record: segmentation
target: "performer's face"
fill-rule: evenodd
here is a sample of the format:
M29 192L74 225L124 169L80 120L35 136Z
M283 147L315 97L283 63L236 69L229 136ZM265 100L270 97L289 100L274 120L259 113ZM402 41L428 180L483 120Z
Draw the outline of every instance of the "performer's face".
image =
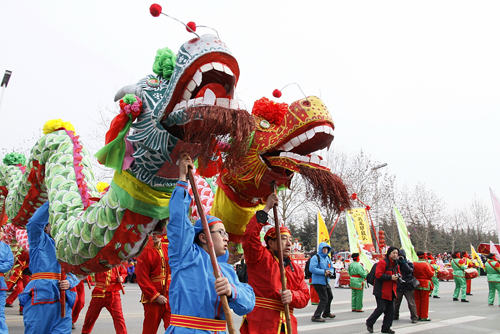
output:
M291 252L292 243L292 239L290 235L286 234L282 234L281 237L281 246L283 254L284 259L285 258L289 256ZM269 247L272 251L276 252L278 251L278 247L277 243L275 239L269 239Z
M229 239L227 233L223 224L221 223L216 223L210 227L212 239L214 247L215 252L217 257L224 255L226 252Z

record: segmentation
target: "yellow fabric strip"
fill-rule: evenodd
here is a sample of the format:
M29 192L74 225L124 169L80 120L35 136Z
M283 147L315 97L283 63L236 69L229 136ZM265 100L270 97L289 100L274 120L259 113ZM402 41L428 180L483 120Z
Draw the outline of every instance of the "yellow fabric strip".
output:
M121 188L125 191L133 198L141 202L156 206L168 206L170 198L170 193L162 192L155 190L148 185L140 181L134 177L127 171L122 171L122 173L115 172L113 179L113 182L117 184Z

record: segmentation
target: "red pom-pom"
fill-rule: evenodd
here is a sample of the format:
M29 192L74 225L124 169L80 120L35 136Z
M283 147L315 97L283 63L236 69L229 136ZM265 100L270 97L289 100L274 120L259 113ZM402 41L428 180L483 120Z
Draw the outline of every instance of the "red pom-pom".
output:
M277 89L276 88L273 92L273 96L276 98L280 98L282 95L281 91Z
M150 12L153 17L157 17L161 14L162 10L162 7L158 4L152 4L150 7Z
M355 194L354 192L351 196L352 201L353 200L356 200L357 196L356 192Z
M186 30L189 32L195 32L196 30L196 26L195 22L194 22L191 21L186 24Z
M371 207L367 205L366 208L367 212L368 211L372 208Z
M280 125L288 110L288 104L284 103L276 103L264 97L255 102L252 110L252 114L262 117L271 123L275 124Z

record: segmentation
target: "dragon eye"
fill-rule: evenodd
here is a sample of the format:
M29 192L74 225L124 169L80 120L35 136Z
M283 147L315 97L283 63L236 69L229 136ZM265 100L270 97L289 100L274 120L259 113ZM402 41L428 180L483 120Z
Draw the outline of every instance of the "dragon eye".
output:
M307 100L300 103L302 104L302 105L306 107L310 107L311 105L311 103Z

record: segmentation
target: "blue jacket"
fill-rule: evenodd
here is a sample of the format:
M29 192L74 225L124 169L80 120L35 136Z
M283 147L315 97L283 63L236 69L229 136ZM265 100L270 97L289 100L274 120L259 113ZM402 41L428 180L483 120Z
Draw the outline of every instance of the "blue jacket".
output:
M8 245L3 242L0 242L0 273L6 273L12 268L14 261L13 253L12 253L11 249ZM0 277L0 291L6 291L7 289L7 285L6 285L4 277Z
M182 315L198 317L209 319L225 319L220 300L214 289L215 279L209 254L202 248L193 242L195 235L194 227L188 216L191 197L188 192L186 182L178 181L177 185L171 196L169 205L170 219L167 226L169 263L171 270L171 284L169 290L169 301L172 315ZM253 310L255 303L255 295L251 286L240 282L233 267L226 262L228 253L218 258L219 267L222 276L227 277L232 287L232 297L228 299L229 306L237 315L244 315ZM170 325L164 333L210 333L207 331L179 327Z
M319 264L318 261L318 257L315 255L312 257L309 265L309 269L312 274L312 284L319 284L324 285L329 284L329 280L330 280L329 276L325 276L326 269L327 270L333 271L332 261L328 255L331 251L331 247L325 242L321 242L318 249L318 254L320 258ZM323 253L322 251L324 247L328 247L328 253Z
M61 268L56 256L55 242L48 234L44 232L44 228L49 221L49 202L47 201L35 212L26 226L28 235L30 263L29 267L32 274L44 272L55 273L61 273ZM22 294L19 295L20 304L24 305L31 300L32 305L59 302L60 294L59 285L59 281L55 279L40 279L36 280L31 280L25 288ZM72 308L76 297L76 292L68 290L66 290L66 302ZM69 282L71 288L77 285L80 281L72 274L68 272L66 278Z

